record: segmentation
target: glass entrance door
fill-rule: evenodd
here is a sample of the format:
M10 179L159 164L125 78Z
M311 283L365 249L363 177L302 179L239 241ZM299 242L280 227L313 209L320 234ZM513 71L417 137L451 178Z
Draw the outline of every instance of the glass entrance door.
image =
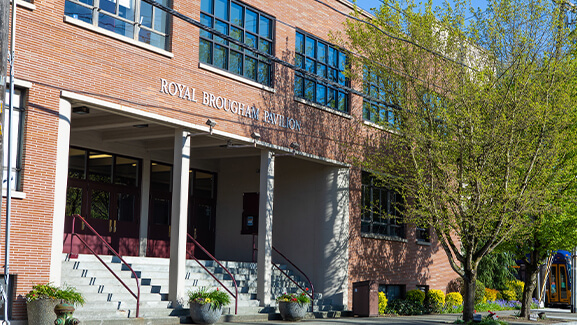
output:
M188 215L188 233L196 239L210 254L214 255L215 243L216 209L216 173L195 170L191 170L190 192ZM194 256L199 259L207 259L209 258L202 250L197 248L193 243L189 242L187 245L187 258Z

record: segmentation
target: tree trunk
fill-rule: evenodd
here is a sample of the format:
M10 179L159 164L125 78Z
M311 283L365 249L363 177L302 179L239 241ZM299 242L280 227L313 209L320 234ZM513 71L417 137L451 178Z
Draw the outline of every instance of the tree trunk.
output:
M536 283L537 277L539 270L539 260L535 258L535 254L532 254L531 262L525 261L525 280L524 285L523 296L521 302L522 304L520 313L520 317L528 319L530 315L530 310L532 299L533 293L536 287Z
M475 306L475 299L476 279L477 275L476 274L476 270L465 270L465 275L463 278L463 321L467 322L473 319L474 310Z

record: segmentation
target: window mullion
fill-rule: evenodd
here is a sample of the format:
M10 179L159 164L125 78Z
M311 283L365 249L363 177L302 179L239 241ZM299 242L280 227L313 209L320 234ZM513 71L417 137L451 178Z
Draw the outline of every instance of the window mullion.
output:
M136 42L137 41L139 40L140 28L140 9L142 1L140 0L134 0L135 11L134 14L134 33L133 38ZM152 11L152 20L154 23L154 8Z
M99 16L100 0L94 0L94 6L92 12L92 19L93 23L95 26L99 26Z

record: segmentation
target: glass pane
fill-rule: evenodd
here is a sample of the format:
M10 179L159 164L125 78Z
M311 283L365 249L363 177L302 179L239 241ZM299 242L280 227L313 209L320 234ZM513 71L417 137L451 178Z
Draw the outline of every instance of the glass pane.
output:
M297 75L296 77L295 75L295 96L302 97L303 97L303 91L304 85L303 87L304 80L302 77Z
M95 219L108 220L109 218L110 197L110 193L106 191L97 190L93 190L91 194L91 213L90 217Z
M257 46L257 37L254 35L247 33L245 36L245 43L251 47L256 48ZM248 54L255 56L257 54L251 51L247 51Z
M213 14L213 0L201 0L201 10L208 13Z
M340 92L337 94L339 95L338 102L338 110L344 112L348 112L347 109L346 96L344 93Z
M219 32L223 34L228 35L228 24L225 23L221 21L217 20L215 24L215 29ZM227 41L220 37L215 36L215 41L223 44L228 45L228 41Z
M269 38L271 38L271 20L261 15L260 19L259 34L264 37Z
M242 54L235 51L231 51L230 54L230 72L240 75L242 75L243 69L242 62L243 64L243 56Z
M231 2L231 19L230 21L234 24L241 26L244 26L244 18L243 7L233 2L232 4Z
M336 69L330 68L329 67L328 79L334 82L337 82L338 77L337 74L338 73Z
M304 35L299 33L296 33L295 46L295 51L298 53L304 53Z
M133 37L133 31L134 27L133 25L107 15L103 13L99 13L99 27L103 28L121 35L131 38Z
M201 39L199 43L199 51L200 61L204 63L211 64L212 64L212 43L208 41L204 40Z
M112 14L116 14L116 1L112 0L101 0L99 3L99 5L100 9L110 13Z
M337 52L334 48L330 47L329 46L328 55L328 62L330 66L336 67L337 65Z
M266 53L271 54L272 52L271 42L261 39L259 41L259 50Z
M158 8L154 8L154 29L160 32L165 34L168 32L169 24L169 17L170 17L168 13Z
M214 15L217 17L228 21L228 0L215 0L214 7Z
M67 190L66 213L66 216L70 216L75 214L82 215L82 189L74 187L68 187Z
M296 54L295 57L295 65L300 68L304 68L304 63L303 56L299 54Z
M170 223L171 204L171 200L167 199L155 198L152 201L152 206L153 220L154 224L163 225L169 225Z
M315 73L315 62L311 59L307 58L305 63L305 67L306 71L310 72L311 73Z
M118 206L117 217L118 221L133 222L135 218L134 213L135 215L135 209L136 199L135 195L131 194L122 193L118 193Z
M322 76L320 77L326 78L326 72L327 68L326 65L318 63L317 64L317 75Z
M258 67L258 81L263 84L266 85L270 85L270 68L269 64L261 62L259 62Z
M394 126L395 124L395 117L394 110L390 109L388 111L387 118L389 125Z
M88 159L88 180L95 181L105 183L111 183L112 179L112 173L113 159L112 155L102 153L98 152L90 152Z
M245 57L245 77L250 78L248 79L256 80L257 71L257 66L256 59L251 58L249 57Z
M363 119L366 120L371 120L371 106L369 102L365 101L363 103Z
M140 24L147 27L152 28L152 21L153 9L152 5L149 4L143 1L141 1L140 14Z
M317 84L316 95L317 103L324 105L326 104L326 86L319 84Z
M200 19L200 23L204 25L209 27L213 27L213 18L207 15L203 14L201 14ZM212 33L210 33L202 29L200 29L200 36L203 37L208 38L212 38Z
M336 94L336 90L331 88L328 88L328 95L327 106L331 107L332 108L336 108L336 100L337 96Z
M92 24L92 10L88 8L84 7L72 2L66 0L65 5L65 15L73 18L78 19L87 23Z
M85 178L85 169L86 151L78 149L70 148L69 151L69 168L68 175L70 178L83 179Z
M138 186L139 161L135 159L122 157L116 157L114 183L117 184L129 186Z
M150 42L149 44L162 49L167 49L168 40L168 36L164 36L154 33L150 33Z
M326 63L327 58L326 51L327 47L326 45L319 42L317 46L318 53L317 54L317 60L323 63Z
M119 2L119 16L126 19L134 21L135 14L134 7L134 0L118 0Z
M315 58L315 52L316 54L315 48L316 50L315 44L315 40L309 37L306 37L305 48L305 54L310 57Z
M214 61L213 65L219 68L223 69L227 69L228 55L228 49L222 46L214 44Z
M308 79L305 79L305 99L312 101L314 101L315 95L315 83L312 81Z
M344 53L340 52L339 53L339 65L338 67L340 71L344 71L345 70L346 62L346 55Z
M246 21L245 28L246 30L256 34L257 32L257 26L258 14L248 9L246 9Z
M230 36L235 39L241 42L244 42L243 33L244 32L240 29L231 26ZM242 52L243 50L243 48L237 45L231 43L230 46L232 48Z
M194 179L190 181L193 186L193 195L197 198L213 198L215 181L215 176L214 174L197 171L193 173L190 173L194 175Z
M169 192L171 191L172 177L172 167L169 165L155 163L151 163L151 167L150 186L151 190L158 191L162 191Z

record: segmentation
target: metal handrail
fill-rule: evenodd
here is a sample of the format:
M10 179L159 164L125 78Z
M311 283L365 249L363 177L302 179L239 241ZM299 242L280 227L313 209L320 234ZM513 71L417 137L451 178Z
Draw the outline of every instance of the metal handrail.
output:
M314 287L311 281L307 275L290 260L277 249L273 246L272 245L272 249L277 253L289 263L298 271L304 276L309 283L310 289L311 287L310 293L300 285L293 279L275 263L272 263L273 266L277 268L280 272L297 286L310 297L311 301L311 312L314 312Z
M237 285L236 280L226 267L225 267L197 241L189 234L187 233L188 238L192 240L195 245L197 246L214 261L224 270L225 270L232 279L235 289L235 295L209 270L192 254L193 259L196 260L199 265L210 275L232 296L234 297L235 301L235 314L239 313L238 312L238 289Z
M73 244L73 240L75 235L92 253L114 276L129 292L136 300L136 318L140 317L139 316L140 294L140 285L139 278L136 273L132 268L108 243L82 216L76 214L72 216L72 227L70 245L70 254L72 255ZM87 227L90 230L96 235L115 256L119 258L122 263L127 266L132 273L135 278L137 287L137 294L134 293L119 277L98 255L86 242L79 234L75 233L75 221L78 217Z

